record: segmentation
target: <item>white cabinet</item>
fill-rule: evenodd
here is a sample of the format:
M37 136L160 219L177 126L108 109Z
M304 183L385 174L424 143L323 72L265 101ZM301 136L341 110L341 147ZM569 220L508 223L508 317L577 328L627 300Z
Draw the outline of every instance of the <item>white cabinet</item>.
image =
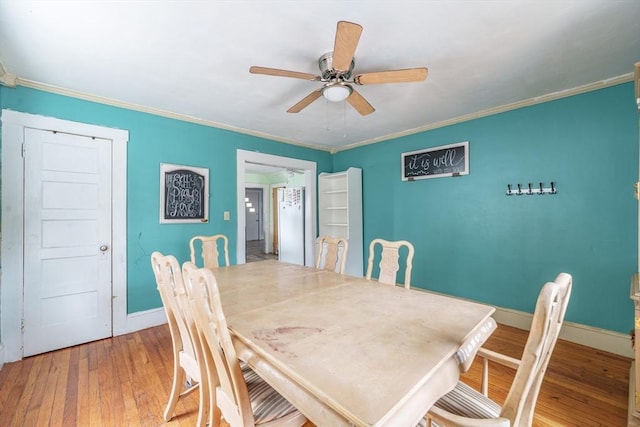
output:
M345 171L336 173L321 173L318 179L319 235L347 238L349 244L345 271L346 275L363 276L363 247L362 192L362 171L358 168L349 168Z

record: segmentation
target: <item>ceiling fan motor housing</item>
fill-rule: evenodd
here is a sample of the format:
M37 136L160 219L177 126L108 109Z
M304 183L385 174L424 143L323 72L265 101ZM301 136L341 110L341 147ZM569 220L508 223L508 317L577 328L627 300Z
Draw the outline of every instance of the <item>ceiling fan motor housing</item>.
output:
M319 67L323 81L330 81L340 77L343 80L349 80L351 77L353 69L355 64L355 60L353 58L350 65L349 70L343 72L339 72L333 68L333 52L327 52L320 57L318 61L319 63Z

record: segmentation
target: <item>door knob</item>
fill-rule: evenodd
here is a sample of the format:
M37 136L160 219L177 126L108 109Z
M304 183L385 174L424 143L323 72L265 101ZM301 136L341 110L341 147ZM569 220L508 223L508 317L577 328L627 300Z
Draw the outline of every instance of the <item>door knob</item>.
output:
M108 250L108 246L107 245L103 245L99 247L100 251L105 252Z

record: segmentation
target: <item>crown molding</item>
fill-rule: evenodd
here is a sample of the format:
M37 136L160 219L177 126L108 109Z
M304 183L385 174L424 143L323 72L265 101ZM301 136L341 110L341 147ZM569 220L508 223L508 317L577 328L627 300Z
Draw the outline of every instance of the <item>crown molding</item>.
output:
M555 100L593 91L628 82L633 80L633 73L628 73L623 75L577 87L548 94L485 110L430 124L420 127L379 137L372 139L348 145L332 151L334 153L393 139L456 124L513 110Z
M74 98L135 111L151 114L177 120L230 131L297 146L323 151L330 151L329 149L308 144L304 144L291 140L264 133L249 130L195 117L164 110L93 95L82 92L46 84L17 77L14 76L15 84L25 87ZM0 75L0 82L3 80Z
M444 127L517 109L593 91L616 85L634 80L634 73L630 73L585 85L548 94L469 114L411 129L347 145L343 147L325 147L301 143L288 139L224 124L164 110L92 95L81 92L45 84L18 77L5 71L0 65L0 84L11 87L18 85L70 97L160 116L173 119L226 130L310 149L328 152L332 154L372 144Z
M0 64L0 85L13 88L16 86L16 82L17 78L16 75L7 72L1 62Z

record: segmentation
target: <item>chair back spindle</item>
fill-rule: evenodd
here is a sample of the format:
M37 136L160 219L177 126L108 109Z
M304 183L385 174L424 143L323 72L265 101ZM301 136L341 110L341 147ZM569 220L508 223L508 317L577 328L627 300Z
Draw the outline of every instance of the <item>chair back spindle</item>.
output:
M348 240L340 237L320 236L318 239L318 253L316 259L316 268L332 271L336 271L344 275L348 250Z
M200 250L200 257L202 264L201 266L205 268L217 268L221 266L219 259L220 257L220 252L222 252L224 256L224 266L229 266L230 264L229 260L228 239L224 234L218 234L210 236L195 236L191 238L189 243L190 249L190 259L193 264L198 265L196 253L199 246ZM219 242L222 242L222 249L219 248Z
M369 248L369 254L367 266L366 279L371 280L373 271L374 259L376 255L376 250L379 246L381 250L379 265L379 273L378 282L382 283L395 285L397 282L397 274L400 268L400 249L404 247L407 249L406 264L404 275L404 288L410 288L412 265L412 261L414 254L414 248L412 244L406 240L396 241L389 241L377 238L371 241Z

